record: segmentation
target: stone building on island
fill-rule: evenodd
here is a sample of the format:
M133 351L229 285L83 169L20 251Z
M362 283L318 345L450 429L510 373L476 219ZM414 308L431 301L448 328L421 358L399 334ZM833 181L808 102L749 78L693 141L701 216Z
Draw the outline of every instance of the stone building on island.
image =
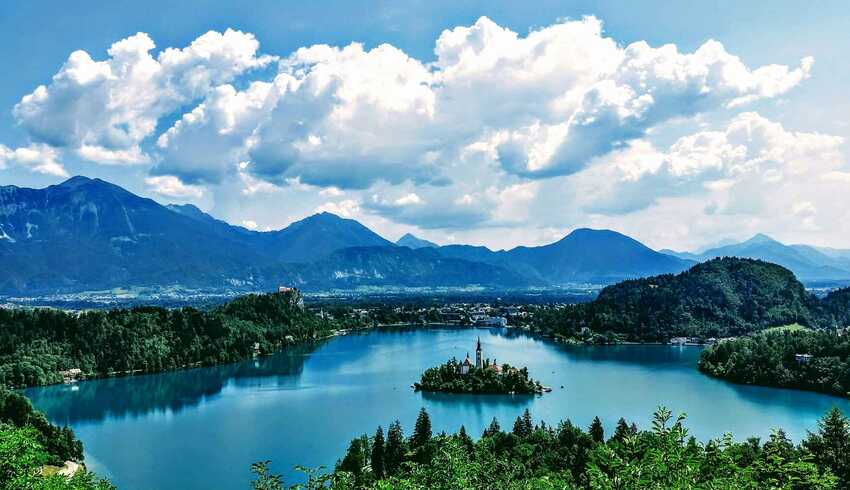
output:
M502 368L497 364L495 359L491 362L489 360L484 360L482 346L481 348L480 336L477 342L475 353L475 362L473 363L468 353L463 361L458 366L457 374L464 375L468 374L473 367L476 369L489 369L498 373L502 373Z

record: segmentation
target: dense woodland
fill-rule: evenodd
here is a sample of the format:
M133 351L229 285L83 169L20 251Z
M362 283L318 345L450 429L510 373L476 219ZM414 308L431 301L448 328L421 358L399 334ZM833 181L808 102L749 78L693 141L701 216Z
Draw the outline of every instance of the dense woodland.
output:
M19 387L57 383L63 380L60 370L79 369L87 376L97 376L161 371L185 367L231 362L258 354L273 352L283 345L327 336L336 328L357 326L353 319L344 325L313 314L303 308L299 293L291 292L244 296L208 311L192 308L168 309L156 307L142 307L104 311L89 311L78 314L49 309L0 309L0 385Z
M850 482L850 426L842 413L834 408L819 423L819 428L797 446L780 430L776 430L765 442L753 437L736 443L730 435L702 443L689 436L684 417L674 418L668 410L660 407L649 430L641 431L621 419L610 437L597 417L586 431L567 420L555 426L534 422L528 412L517 418L510 430L503 430L495 419L476 442L462 426L456 434L433 434L427 412L421 411L412 435L407 439L398 421L391 424L385 436L380 426L372 436L364 435L353 440L332 474L308 471L308 488L361 489L564 489L568 488L619 489L657 488L816 489L846 488ZM281 478L270 471L269 461L254 465L254 489L273 490L285 488Z
M688 336L704 338L738 336L774 326L797 323L812 327L833 328L850 324L850 289L837 290L821 300L809 293L790 271L777 265L753 259L721 258L701 263L678 275L665 275L626 281L603 289L595 301L558 308L541 308L536 311L533 329L567 339L596 337L602 341L665 341L674 336Z
M845 331L777 330L721 342L702 351L699 367L703 372L732 382L817 391L843 396L850 396L850 335ZM813 356L798 358L797 354Z
M458 393L505 394L530 394L542 392L541 384L530 377L527 368L518 369L506 364L502 364L500 373L490 368L484 368L480 369L472 367L467 374L458 374L460 364L455 358L445 364L427 369L422 375L420 382L416 384L416 388L424 391Z

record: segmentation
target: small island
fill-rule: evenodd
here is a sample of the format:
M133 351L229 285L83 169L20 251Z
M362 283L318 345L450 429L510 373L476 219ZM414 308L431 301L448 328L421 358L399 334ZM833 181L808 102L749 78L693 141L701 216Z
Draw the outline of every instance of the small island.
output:
M414 383L413 388L418 391L475 394L536 394L551 391L551 388L544 387L538 382L529 377L527 368L517 368L506 364L498 365L495 360L483 359L480 337L476 347L476 357L474 365L468 354L463 362L459 362L454 358L442 365L427 369L422 375L420 382Z

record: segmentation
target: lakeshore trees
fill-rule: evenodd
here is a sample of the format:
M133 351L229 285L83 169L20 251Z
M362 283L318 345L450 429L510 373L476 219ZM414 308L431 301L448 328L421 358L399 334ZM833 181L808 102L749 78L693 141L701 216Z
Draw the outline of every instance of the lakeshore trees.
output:
M313 314L300 307L300 296L296 291L244 296L208 311L191 308L169 309L154 307L140 307L107 311L90 311L77 314L49 309L0 309L0 385L22 387L63 382L61 371L76 368L87 374L103 375L161 371L190 366L234 362L258 353L270 353L289 343L322 337L343 326Z
M850 396L850 336L836 331L780 330L766 332L721 342L707 348L700 354L699 369L707 374L737 383L761 385L817 391L842 396Z
M599 489L665 488L820 489L846 488L850 466L848 421L836 408L820 421L819 428L800 445L793 444L781 430L775 430L764 443L755 438L735 443L730 434L704 443L696 441L687 431L684 415L674 418L670 411L662 407L655 414L651 429L641 431L621 419L611 438L605 440L602 422L596 417L587 432L566 421L554 426L533 422L527 411L517 419L512 432L502 432L494 422L478 441L472 441L463 429L454 434L434 435L424 444L409 441L401 463L379 477L371 468L372 461L366 460L359 476L352 479L340 465L327 481L331 488L408 489L444 488L493 488L526 489L586 488Z

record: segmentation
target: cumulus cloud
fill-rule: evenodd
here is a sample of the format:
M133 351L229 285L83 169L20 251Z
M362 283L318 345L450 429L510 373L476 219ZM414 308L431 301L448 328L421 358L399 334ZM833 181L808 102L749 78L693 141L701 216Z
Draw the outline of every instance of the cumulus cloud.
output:
M591 159L615 151L667 120L781 95L810 75L812 58L804 58L798 68L772 65L751 69L718 42L709 41L692 53L680 53L674 44L654 48L641 41L623 48L602 34L601 22L594 18L565 22L534 31L523 37L482 17L472 26L444 31L436 42L436 61L429 66L386 44L368 51L356 43L340 49L321 45L299 50L280 65L291 81L268 120L258 129L256 146L251 150L252 172L266 180L299 175L304 182L354 188L366 187L377 180L429 182L438 177L452 177L440 173L462 148L480 141L494 145L496 159L505 172L533 179L572 174L584 168Z
M561 22L521 36L483 17L474 24L444 31L435 42L436 61L427 64L386 43L369 50L357 42L344 47L317 45L299 49L279 62L279 75L271 82L256 82L244 91L213 85L213 77L199 77L190 93L207 91L206 99L158 138L161 161L154 172L178 175L187 181L218 182L242 160L250 163L244 170L258 179L281 185L294 177L303 183L347 189L365 189L377 182L447 185L453 179L452 165L464 149L477 144L492 146L493 162L504 172L527 178L545 178L579 172L594 158L622 148L664 121L783 94L809 76L812 60L806 57L797 68L775 65L750 68L716 41L707 42L693 53L680 53L674 44L654 48L641 41L623 48L603 34L601 21L594 18ZM246 58L233 72L260 65L266 57ZM250 44L242 52L254 54L257 46Z
M59 160L59 152L47 145L37 144L13 149L0 144L0 169L11 166L15 166L28 169L33 172L67 178L68 174Z
M254 81L246 90L238 91L230 84L215 87L201 104L185 115L158 138L157 145L161 152L161 162L154 168L155 173L178 175L187 182L217 182L237 169L238 163L243 161L247 151L247 140L263 116L268 113L270 97L274 84Z
M727 114L755 101L780 97L810 76L813 60L807 56L796 65L749 66L714 39L687 53L673 45L653 46L641 41L624 46L605 34L600 20L592 17L558 22L521 35L484 17L470 25L444 30L434 42L434 62L420 60L391 45L307 46L281 58L259 54L259 42L250 34L232 30L206 33L187 46L156 51L152 38L142 32L114 44L102 61L81 50L72 53L50 82L33 90L14 107L14 117L37 147L58 170L62 151L102 164L149 166L148 186L161 195L189 200L217 188L246 200L272 199L292 193L302 196L303 210L327 211L346 216L378 215L394 222L429 229L459 229L476 226L509 227L532 223L551 235L587 212L601 223L688 198L688 209L716 216L764 211L764 200L753 190L766 183L780 189L806 182L809 188L847 184L849 172L841 166L840 137L789 130L754 113L744 112L720 129L703 129L661 147L651 135L666 124L720 110ZM808 191L794 192L783 211L815 225L825 206ZM13 161L8 148L1 147L0 166Z
M197 199L203 196L204 192L203 188L198 186L186 184L176 177L172 176L153 176L145 179L145 182L153 192L162 196L179 199Z
M350 199L334 202L332 201L326 202L314 209L313 212L316 213L328 212L346 218L354 218L360 211L360 204L357 200Z
M155 57L150 53L156 46L146 33L139 33L117 42L108 49L108 59L97 61L87 52L80 50L73 52L48 85L42 85L26 96L14 107L13 114L20 126L25 129L33 140L55 147L77 151L84 158L107 163L141 163L148 160L139 145L154 132L160 119L184 105L202 97L213 87L230 81L249 70L267 65L273 60L270 56L257 56L259 44L253 35L229 29L223 33L211 31L201 36L184 49L168 48Z
M702 191L737 195L724 207L715 207L713 212L741 212L746 210L757 211L761 205L760 192L751 192L750 187L777 186L820 180L825 175L832 175L845 163L840 149L844 141L841 137L816 133L794 132L753 112L739 114L721 131L703 131L681 137L664 152L645 141L638 141L607 159L596 164L575 179L577 194L589 211L610 214L626 213L650 206L660 197L682 195Z

